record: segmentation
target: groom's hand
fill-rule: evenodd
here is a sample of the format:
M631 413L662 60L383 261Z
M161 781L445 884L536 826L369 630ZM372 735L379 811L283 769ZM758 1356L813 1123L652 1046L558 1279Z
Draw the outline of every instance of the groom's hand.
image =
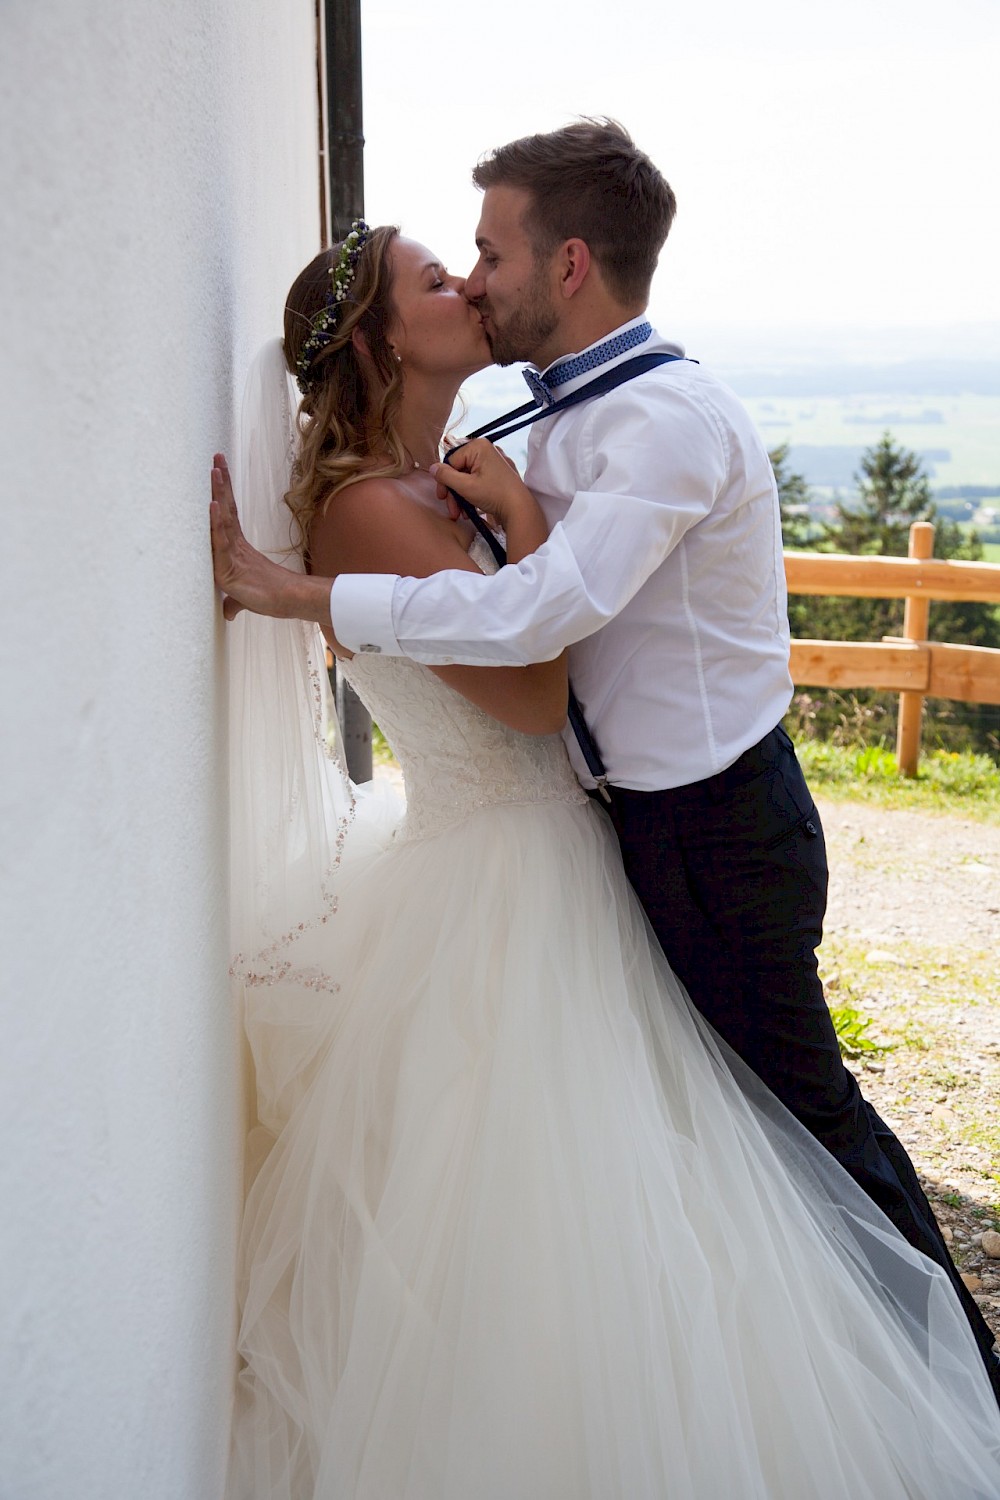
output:
M299 619L319 623L336 651L340 649L334 639L329 609L331 579L319 579L281 567L251 546L242 532L225 455L215 454L211 477L210 523L215 582L223 594L223 610L226 620L232 620L243 609L270 617Z
M451 495L447 495L450 488L503 529L509 530L512 521L522 512L533 513L536 507L534 498L524 484L510 459L486 439L477 439L461 445L449 453L446 463L431 466L430 472L437 482L439 497L447 498L453 516L458 512Z

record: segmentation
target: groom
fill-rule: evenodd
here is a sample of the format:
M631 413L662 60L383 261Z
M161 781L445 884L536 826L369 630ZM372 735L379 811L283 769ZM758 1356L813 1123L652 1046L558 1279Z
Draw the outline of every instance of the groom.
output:
M344 574L331 582L275 570L261 574L241 537L225 475L215 480L216 579L230 598L255 610L318 620L348 650L403 654L428 664L523 665L569 651L570 679L609 774L612 816L628 874L672 967L705 1017L916 1246L948 1270L1000 1396L1000 1376L990 1331L955 1270L910 1161L844 1067L816 969L828 881L821 822L781 722L792 693L778 497L766 450L735 396L696 363L678 359L532 426L525 479L551 522L550 539L537 553L491 577L448 571L421 580ZM478 308L497 364L529 360L543 375L528 380L540 403L561 398L639 353L681 353L652 330L645 313L651 279L675 212L674 194L648 157L613 122L582 121L493 151L472 174L484 197L477 239L480 254L464 290ZM451 488L475 500L475 482L459 468L447 475ZM567 743L583 785L595 786L574 740Z

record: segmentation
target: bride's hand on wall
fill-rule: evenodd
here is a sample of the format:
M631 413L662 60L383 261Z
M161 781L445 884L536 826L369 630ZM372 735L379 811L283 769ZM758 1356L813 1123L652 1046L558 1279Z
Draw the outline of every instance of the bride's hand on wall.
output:
M215 582L223 594L223 611L226 619L231 620L244 609L267 616L315 621L323 627L335 650L329 611L330 579L320 579L284 568L251 546L242 531L225 455L215 454L211 476L210 524Z

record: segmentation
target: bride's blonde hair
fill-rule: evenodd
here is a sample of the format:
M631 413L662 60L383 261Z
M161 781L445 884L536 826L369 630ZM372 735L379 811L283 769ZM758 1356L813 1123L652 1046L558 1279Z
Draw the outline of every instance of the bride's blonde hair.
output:
M338 304L336 317L316 348L303 357L303 347L314 332L315 321L328 307L332 274L345 250L343 242L319 253L297 277L287 296L284 317L284 355L290 372L297 377L303 393L298 419L301 441L285 500L295 521L297 549L306 555L311 524L338 492L363 477L398 477L411 467L396 429L403 384L399 365L389 339L396 317L388 255L399 230L394 226L381 226L367 232L345 300ZM360 358L351 337L356 332L362 337L368 358Z

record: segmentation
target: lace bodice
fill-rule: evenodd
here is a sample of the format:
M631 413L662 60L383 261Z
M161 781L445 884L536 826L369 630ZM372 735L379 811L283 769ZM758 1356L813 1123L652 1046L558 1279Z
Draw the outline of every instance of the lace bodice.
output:
M586 797L572 770L560 735L536 736L522 734L496 721L445 684L430 669L403 657L357 653L351 661L337 666L379 725L402 767L408 811L397 835L398 839L424 836L463 819L480 808L507 803L530 804L553 800L585 803ZM484 572L494 573L496 565L485 543L477 536L469 555Z

